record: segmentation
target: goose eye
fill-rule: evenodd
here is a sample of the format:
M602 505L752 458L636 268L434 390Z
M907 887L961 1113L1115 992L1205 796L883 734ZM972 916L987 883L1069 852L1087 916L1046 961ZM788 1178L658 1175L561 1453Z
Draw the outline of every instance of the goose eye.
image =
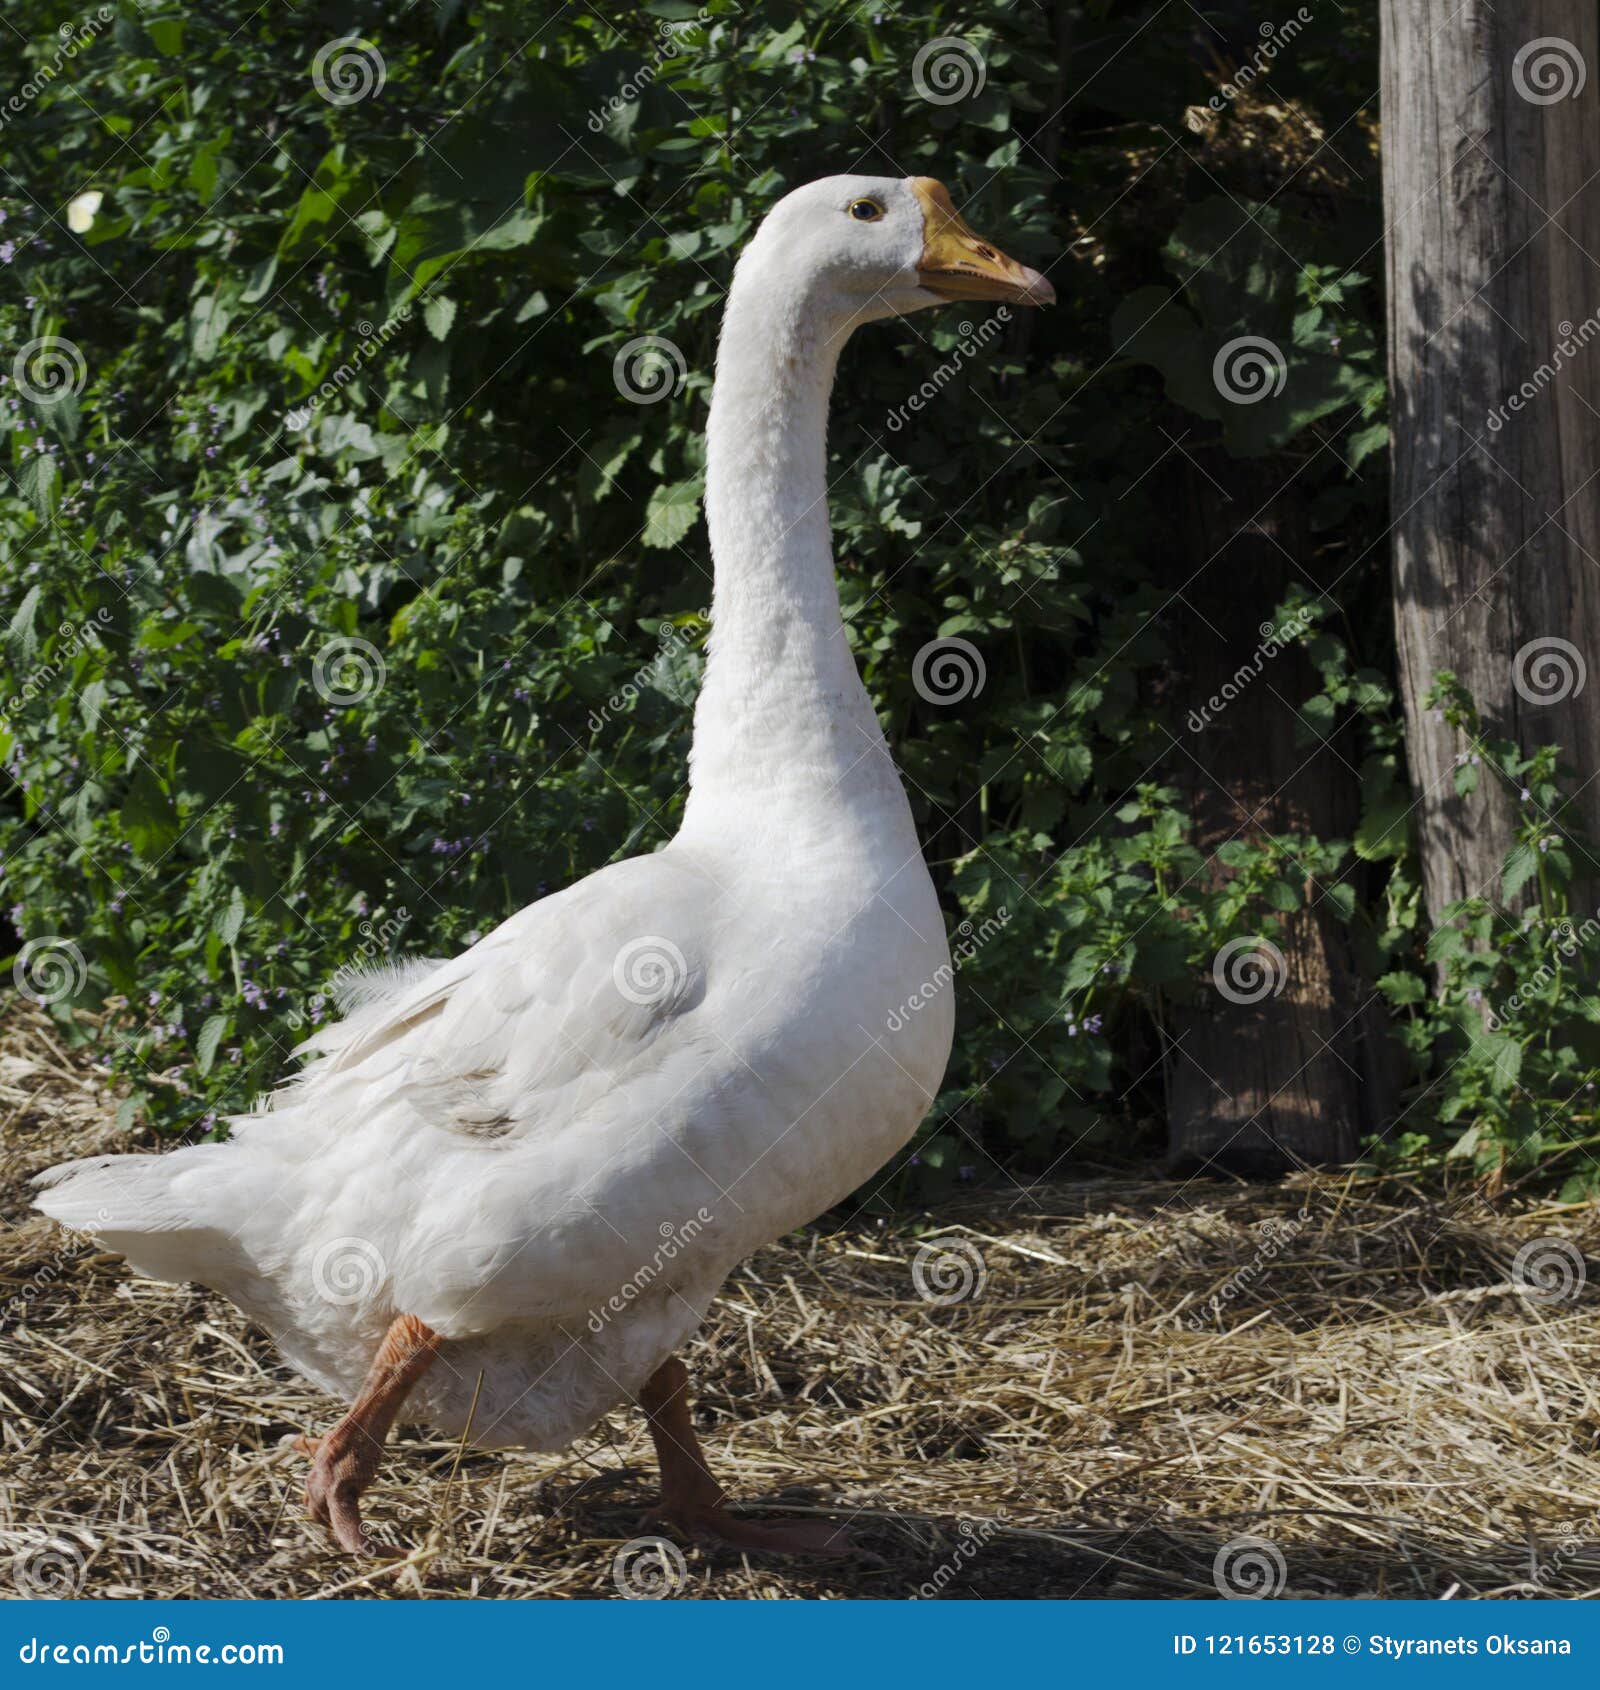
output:
M884 207L873 199L858 199L849 206L849 214L853 219L861 221L876 221L884 216Z

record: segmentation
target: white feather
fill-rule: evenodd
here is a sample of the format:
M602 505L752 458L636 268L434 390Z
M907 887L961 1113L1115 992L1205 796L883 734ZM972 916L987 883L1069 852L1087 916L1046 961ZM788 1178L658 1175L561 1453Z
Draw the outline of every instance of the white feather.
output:
M482 1373L474 1442L558 1448L627 1396L691 1333L733 1263L847 1196L909 1138L940 1085L952 1024L945 935L908 806L841 626L826 516L824 427L835 358L850 329L904 296L922 240L922 215L904 183L847 177L810 185L781 204L741 258L726 314L708 436L707 510L716 577L710 664L695 720L691 793L681 834L659 854L620 862L518 913L459 957L347 978L341 1020L305 1042L311 1064L261 1112L233 1120L231 1140L149 1157L94 1158L45 1175L38 1205L67 1225L90 1230L142 1272L211 1285L268 1327L293 1366L331 1391L353 1395L385 1327L401 1312L421 1317L447 1340L407 1411L459 1434ZM862 192L882 197L890 214L865 232L841 208Z

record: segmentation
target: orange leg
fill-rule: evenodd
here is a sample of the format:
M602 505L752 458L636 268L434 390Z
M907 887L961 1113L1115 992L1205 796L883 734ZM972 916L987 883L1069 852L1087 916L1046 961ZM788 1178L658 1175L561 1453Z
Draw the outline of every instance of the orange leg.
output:
M709 1469L693 1427L688 1400L688 1372L681 1360L671 1357L647 1380L638 1397L656 1449L662 1480L662 1495L651 1514L692 1538L709 1538L738 1548L771 1553L840 1556L855 1552L846 1528L824 1521L760 1522L740 1519L727 1512L727 1496Z
M360 1392L345 1416L323 1438L298 1438L297 1446L313 1457L306 1490L306 1505L314 1521L328 1527L342 1548L354 1554L380 1554L366 1534L360 1517L359 1498L377 1473L386 1438L408 1393L433 1361L441 1338L420 1320L407 1314L393 1321L369 1369Z

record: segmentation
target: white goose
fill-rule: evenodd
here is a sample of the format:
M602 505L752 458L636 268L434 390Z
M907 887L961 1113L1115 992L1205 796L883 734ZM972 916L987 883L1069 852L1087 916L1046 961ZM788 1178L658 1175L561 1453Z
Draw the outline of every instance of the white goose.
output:
M706 510L715 570L711 653L694 725L690 793L680 834L658 854L621 861L522 911L452 962L405 966L363 986L345 1019L310 1040L313 1061L261 1111L232 1121L232 1139L155 1156L94 1157L43 1174L39 1208L122 1254L139 1273L213 1287L267 1329L291 1367L353 1405L328 1435L311 1442L307 1506L349 1551L372 1551L358 1509L398 1410L482 1447L562 1448L620 1402L637 1401L648 1418L663 1476L658 1516L683 1531L757 1549L838 1552L846 1538L828 1523L736 1519L700 1454L689 1413L682 1347L735 1262L846 1197L910 1138L940 1085L952 1037L952 994L940 991L892 1033L892 1013L949 966L943 924L899 778L847 644L834 580L825 487L825 416L838 353L857 325L953 299L1049 303L1049 283L975 237L935 180L836 176L807 184L778 202L740 258L726 307L708 428Z

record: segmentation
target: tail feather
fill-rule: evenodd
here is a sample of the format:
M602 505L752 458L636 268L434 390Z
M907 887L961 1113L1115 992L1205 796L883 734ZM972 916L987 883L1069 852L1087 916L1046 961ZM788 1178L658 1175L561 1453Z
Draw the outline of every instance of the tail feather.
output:
M215 1182L223 1173L206 1153L224 1149L219 1145L200 1145L163 1155L118 1155L87 1157L50 1168L35 1177L35 1207L68 1228L90 1235L107 1249L126 1258L136 1272L164 1281L204 1283L233 1294L240 1273L251 1267L236 1238L217 1221L216 1190L203 1219L185 1199L185 1185L193 1179Z

